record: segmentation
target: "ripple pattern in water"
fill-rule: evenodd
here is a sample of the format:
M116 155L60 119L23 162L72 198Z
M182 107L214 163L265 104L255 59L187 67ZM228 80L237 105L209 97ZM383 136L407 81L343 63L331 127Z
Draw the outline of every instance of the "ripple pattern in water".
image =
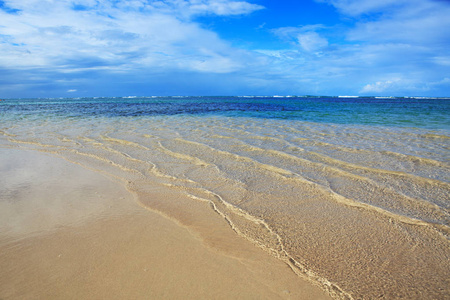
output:
M450 167L449 163L450 137L446 127L432 129L411 127L379 126L346 122L315 122L291 118L271 118L253 115L259 110L250 111L249 115L204 114L214 109L206 105L201 114L140 114L128 115L103 112L95 115L48 111L39 115L35 112L21 119L17 111L0 121L0 146L29 148L58 154L70 160L124 180L142 204L164 211L164 206L148 199L149 191L156 186L187 195L194 201L208 201L236 232L289 264L295 272L316 282L337 298L371 299L376 298L443 299L449 296L450 261L449 230Z

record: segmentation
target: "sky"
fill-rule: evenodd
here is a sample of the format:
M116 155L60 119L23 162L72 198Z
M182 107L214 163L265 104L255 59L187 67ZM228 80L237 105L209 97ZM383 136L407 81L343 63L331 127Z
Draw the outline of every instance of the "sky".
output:
M0 98L39 97L145 96L192 95L330 95L450 97L450 0L168 0L0 0Z

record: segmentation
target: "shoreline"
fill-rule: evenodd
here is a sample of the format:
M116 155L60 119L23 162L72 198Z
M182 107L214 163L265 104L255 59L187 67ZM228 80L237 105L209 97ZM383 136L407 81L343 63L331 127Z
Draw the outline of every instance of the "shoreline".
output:
M55 155L113 180L134 195L133 206L162 216L187 231L211 251L240 258L245 247L235 244L236 236L282 262L298 275L335 298L379 298L438 299L448 294L448 197L450 190L447 156L448 135L415 128L406 129L324 124L274 119L166 116L135 118L114 117L58 118L49 115L45 118L32 119L14 128L5 123L0 144L16 149L27 149ZM112 210L116 216L126 210ZM90 211L88 205L80 211Z
M205 202L191 202L188 211L177 210L176 206L183 203L176 193L169 195L153 190L149 196L166 198L171 201L173 215L165 217L160 213L139 206L125 188L98 174L59 158L30 150L8 149L1 148L0 171L11 179L2 188L10 194L3 193L2 206L10 209L9 220L16 219L14 226L3 223L0 241L0 287L2 299L34 297L55 298L145 298L231 298L330 299L321 289L296 275L287 265L237 235L224 220ZM35 203L32 198L39 200L45 203Z

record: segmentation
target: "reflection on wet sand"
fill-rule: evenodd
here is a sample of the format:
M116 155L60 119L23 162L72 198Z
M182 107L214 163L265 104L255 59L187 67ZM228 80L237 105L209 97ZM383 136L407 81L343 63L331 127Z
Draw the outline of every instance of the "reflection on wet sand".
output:
M0 173L4 179L0 184L0 299L27 299L31 298L50 299L201 299L278 299L329 299L319 287L299 278L284 264L236 235L224 220L201 201L184 209L185 218L178 220L147 209L136 202L135 198L122 184L59 158L29 150L0 149ZM182 195L161 193L155 190L148 197L155 198L174 198L178 203L183 202ZM207 228L200 234L196 231L198 227Z

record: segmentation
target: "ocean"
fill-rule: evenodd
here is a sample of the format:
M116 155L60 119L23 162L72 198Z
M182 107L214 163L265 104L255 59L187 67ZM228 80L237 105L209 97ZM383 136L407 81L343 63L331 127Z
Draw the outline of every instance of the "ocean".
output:
M239 235L283 261L298 275L317 284L337 299L372 299L376 298L445 299L450 295L449 209L450 205L450 98L301 97L249 97L139 97L40 99L7 99L0 102L0 147L29 149L51 153L121 181L141 205L176 219L181 217L170 209L176 205L177 199L152 199L152 192L156 189L207 203Z

